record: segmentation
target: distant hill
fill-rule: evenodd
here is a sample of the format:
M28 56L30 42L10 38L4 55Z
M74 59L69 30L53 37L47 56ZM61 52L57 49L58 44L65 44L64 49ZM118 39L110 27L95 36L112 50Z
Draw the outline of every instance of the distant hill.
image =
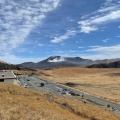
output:
M27 62L20 64L18 64L22 67L34 68L35 70L35 68L48 69L54 68L69 67L84 67L89 66L94 64L103 63L107 63L112 62L118 60L120 60L120 59L112 59L108 60L110 59L100 60L96 60L94 61L89 59L85 59L78 57L68 57L56 56L52 56L42 61L36 63L32 62Z
M94 64L86 67L89 68L120 68L120 61L114 61L116 62L104 63Z
M30 68L22 67L18 65L9 64L5 62L1 61L0 62L0 70L30 70Z

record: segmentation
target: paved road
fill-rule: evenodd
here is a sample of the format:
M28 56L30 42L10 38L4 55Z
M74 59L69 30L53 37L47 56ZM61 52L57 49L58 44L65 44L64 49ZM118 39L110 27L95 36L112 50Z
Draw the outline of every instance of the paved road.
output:
M27 84L27 86L29 89L36 90L46 93L50 94L50 93L62 98L63 98L63 95L58 92L58 89L56 85L48 81L41 79L31 76L30 78L30 76L20 75L18 77L17 75L19 82L20 80L21 86L25 86L23 85ZM40 87L41 82L42 83L44 83L44 86L42 87Z
M98 105L108 107L106 108L111 108L111 111L117 114L120 114L120 105L115 103L110 102L96 97L92 95L82 92L78 90L76 90L70 87L68 87L64 85L58 84L60 83L56 83L49 81L45 80L35 77L31 76L19 75L18 77L17 75L19 82L20 80L20 82L23 87L26 83L27 85L27 86L29 89L36 90L46 93L50 93L62 98L65 97L59 92L58 91L59 89L64 90L62 89L67 89L68 91L72 91L76 94L80 95L80 99L81 97L85 99L91 103ZM41 82L42 83L44 83L44 86L42 87L40 87Z

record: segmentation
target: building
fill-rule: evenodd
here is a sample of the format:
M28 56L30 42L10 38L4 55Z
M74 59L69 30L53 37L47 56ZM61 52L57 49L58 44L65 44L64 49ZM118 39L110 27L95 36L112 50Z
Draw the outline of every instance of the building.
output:
M15 75L12 71L0 71L0 82L3 82L13 84L17 84L18 83Z

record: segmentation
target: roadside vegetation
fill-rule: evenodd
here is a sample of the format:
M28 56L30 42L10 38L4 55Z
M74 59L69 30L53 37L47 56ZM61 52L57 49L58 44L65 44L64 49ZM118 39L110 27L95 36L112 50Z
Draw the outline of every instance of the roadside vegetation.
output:
M51 95L47 94L46 95L36 91L30 90L29 89L18 86L1 83L0 84L0 120L74 120L104 120L119 120L120 118L120 116L114 115L113 113L109 112L97 107L81 101L82 102L77 102L66 99L61 99Z

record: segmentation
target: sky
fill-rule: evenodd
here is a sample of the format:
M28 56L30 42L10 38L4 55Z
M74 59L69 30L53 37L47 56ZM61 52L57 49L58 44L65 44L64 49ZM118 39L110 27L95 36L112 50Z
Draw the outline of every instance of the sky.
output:
M109 59L120 58L120 0L61 0L0 0L0 60L10 63L15 64L26 62L38 62L50 56L58 55L68 57L66 56L73 57L78 56L82 58L95 60L100 59Z

